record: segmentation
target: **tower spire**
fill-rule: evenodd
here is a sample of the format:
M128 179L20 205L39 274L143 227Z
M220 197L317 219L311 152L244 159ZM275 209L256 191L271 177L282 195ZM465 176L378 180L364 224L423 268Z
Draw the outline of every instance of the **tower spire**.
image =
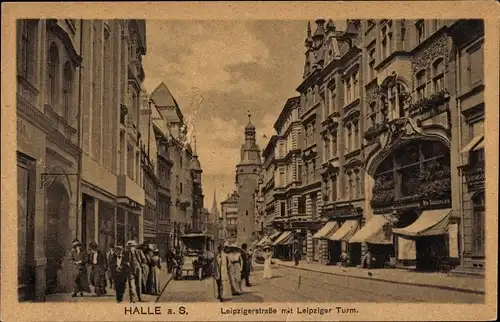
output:
M247 110L249 121L250 124L251 122L251 115L250 110Z

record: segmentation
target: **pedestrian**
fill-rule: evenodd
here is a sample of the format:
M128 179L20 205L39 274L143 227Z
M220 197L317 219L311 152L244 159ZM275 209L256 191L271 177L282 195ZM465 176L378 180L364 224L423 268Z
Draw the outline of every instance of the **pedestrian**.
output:
M217 287L217 298L222 302L226 300L230 300L232 297L231 282L230 284L228 265L229 267L229 261L227 255L229 250L227 241L223 246L219 245L218 249L218 253L214 261L213 269L214 277Z
M107 278L108 276L109 284L111 289L115 289L113 274L110 268L112 259L115 252L115 246L110 244L108 252L106 254L108 265Z
M83 292L91 293L89 285L86 264L88 260L87 253L81 248L81 244L78 239L74 239L72 243L71 256L71 260L74 264L73 271L73 292L72 296L76 297L79 292L83 298Z
M253 251L250 247L248 251L248 259L250 274L253 270Z
M149 249L150 251L149 246L148 244L144 249L138 248L137 251L139 255L141 263L141 284L140 282L141 288L141 294L148 294L148 289L147 284L149 277L149 270L150 272L149 265L150 260Z
M294 252L294 260L295 266L298 266L300 258L300 252L298 247L297 247Z
M241 251L242 263L243 263L242 268L241 279L245 281L245 285L248 287L252 287L249 281L250 273L250 257L247 251L247 244L245 243L243 244L242 245L242 253Z
M243 262L241 254L241 249L235 245L230 246L232 247L228 247L229 251L228 257L229 261L229 278L231 283L232 291L232 295L239 295L243 292L241 287L242 281L241 277Z
M161 272L161 261L158 249L153 249L152 253L149 265L150 265L150 269L148 282L149 294L154 295L159 295L161 291L161 278L160 280Z
M130 263L125 260L124 256L123 247L121 246L116 246L116 250L111 259L110 264L110 269L113 276L116 293L116 299L118 303L123 302L123 296L125 291L129 273L129 269Z
M128 279L127 279L129 291L130 301L131 303L135 303L137 301L142 302L141 295L141 280L142 272L141 261L141 257L138 249L137 248L137 243L133 240L129 240L126 245L126 251L124 255L125 262L126 262L129 268L128 271Z
M172 273L174 261L174 257L175 251L173 248L168 248L165 257L167 265L167 271L168 273Z
M348 265L348 256L347 252L343 251L341 254L340 259L343 267L347 267Z
M265 256L263 274L263 278L266 279L271 279L272 277L272 270L271 266L272 262L272 254L271 249L268 245L264 248Z
M96 296L100 296L106 294L106 280L107 262L106 255L100 250L99 250L96 242L92 241L89 245L91 252L89 260L91 267L90 278L91 284L94 288L94 292Z

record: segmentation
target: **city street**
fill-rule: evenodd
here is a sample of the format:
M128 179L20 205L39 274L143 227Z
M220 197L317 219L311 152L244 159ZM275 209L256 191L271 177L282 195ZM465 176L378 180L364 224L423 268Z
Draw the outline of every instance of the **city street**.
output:
M243 287L244 295L234 296L231 302L346 302L374 302L379 303L390 302L469 303L484 303L484 296L454 291L373 281L351 277L332 276L324 273L305 271L284 267L273 267L273 279L267 281L262 278L262 266L255 266L251 278L252 288ZM187 302L216 301L215 284L214 279L206 279L202 281L190 280L171 281L159 298L159 302Z

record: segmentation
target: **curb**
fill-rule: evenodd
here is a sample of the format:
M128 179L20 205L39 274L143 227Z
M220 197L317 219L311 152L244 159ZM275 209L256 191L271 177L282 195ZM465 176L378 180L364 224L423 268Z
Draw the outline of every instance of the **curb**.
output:
M278 266L287 267L285 268L295 269L320 273L336 276L339 276L355 278L369 280L382 282L394 284L407 285L412 286L433 288L454 291L479 295L485 295L485 291L475 290L468 289L448 286L431 284L423 284L415 283L400 281L391 280L379 278L368 277L351 275L345 274L341 274L329 272L324 272L311 269L307 268L291 266L286 265L277 263Z
M160 293L157 297L155 301L155 303L158 303L160 298L163 294L169 284L173 278L173 274L171 274L170 279L169 277L162 289Z

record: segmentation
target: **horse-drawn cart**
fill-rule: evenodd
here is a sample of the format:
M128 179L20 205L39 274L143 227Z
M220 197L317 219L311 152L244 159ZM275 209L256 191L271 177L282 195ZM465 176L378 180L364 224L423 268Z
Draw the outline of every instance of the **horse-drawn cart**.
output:
M212 236L208 234L196 233L181 235L181 240L183 244L184 248L182 264L179 269L178 274L175 274L176 278L179 278L192 276L200 280L211 275L212 262L214 258L214 241Z

